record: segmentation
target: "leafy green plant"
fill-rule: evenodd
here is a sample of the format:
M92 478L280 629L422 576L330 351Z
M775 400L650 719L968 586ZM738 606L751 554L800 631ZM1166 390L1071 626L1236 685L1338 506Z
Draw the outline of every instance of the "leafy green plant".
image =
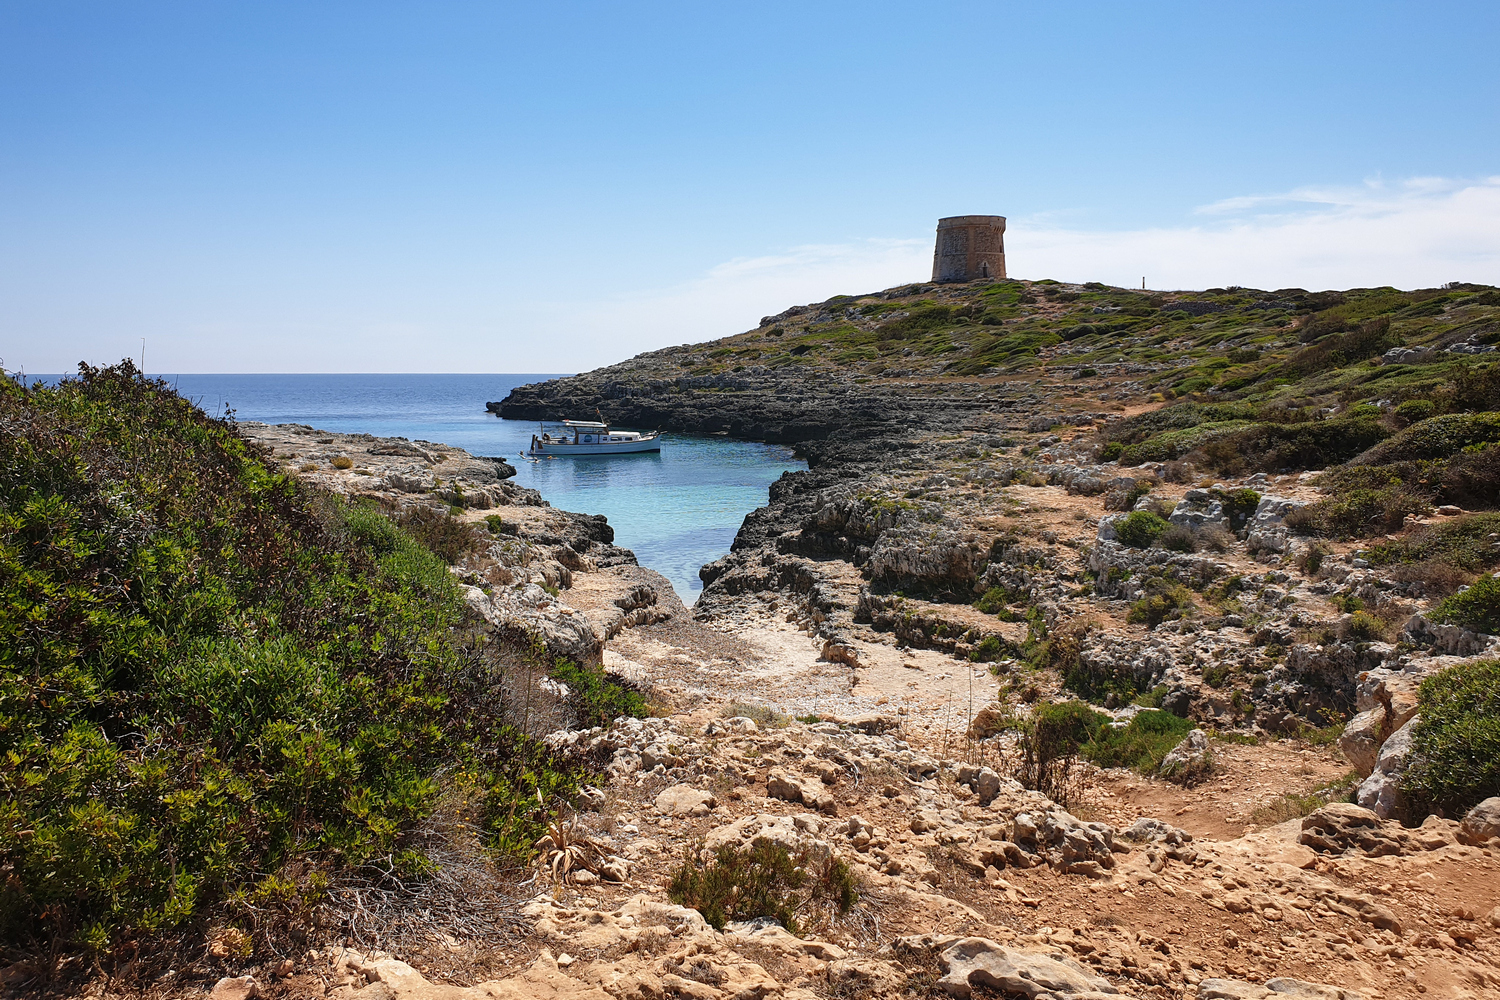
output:
M1354 465L1375 465L1414 460L1447 458L1472 445L1500 442L1500 412L1443 414L1417 422L1359 455Z
M1005 650L1002 641L996 636L990 635L984 637L978 645L969 653L969 659L973 662L992 662L999 659Z
M1436 411L1436 404L1428 399L1409 399L1396 406L1394 412L1395 416L1408 425L1427 419L1435 415Z
M1500 634L1500 578L1488 575L1482 576L1466 589L1444 599L1428 616L1431 621L1458 625L1476 632L1491 634Z
M458 519L449 508L437 508L419 504L410 507L396 514L393 519L403 529L425 547L451 565L459 562L465 555L478 551L484 544L483 538L473 525Z
M1283 521L1294 532L1333 538L1367 537L1401 528L1408 516L1425 514L1431 511L1432 505L1426 496L1398 484L1378 489L1349 489L1289 513Z
M444 787L484 802L478 818L495 849L528 851L557 796L577 787L584 774L515 727L495 676L506 669L505 655L464 602L442 560L371 506L346 502L281 475L224 420L211 419L161 381L145 380L128 362L113 368L80 367L79 376L52 387L0 383L0 574L0 862L8 876L0 897L0 932L10 941L33 939L59 951L87 945L104 960L126 938L149 948L150 935L204 915L226 898L318 894L338 872L414 850L405 840L431 812Z
M608 674L599 665L582 665L560 660L548 674L551 678L568 686L570 690L569 700L574 710L578 725L587 728L598 726L608 727L619 717L643 718L649 714L649 706L643 695L626 681Z
M1341 638L1356 641L1371 641L1383 638L1386 626L1380 619L1363 610L1353 612L1347 621L1341 623Z
M1148 582L1146 595L1132 604L1127 616L1127 621L1134 624L1143 624L1152 629L1166 621L1179 619L1191 613L1194 607L1192 592L1185 586L1167 578L1153 577Z
M1191 721L1161 710L1146 710L1137 714L1123 728L1101 727L1082 750L1085 757L1101 767L1130 767L1147 774L1156 771L1165 757L1196 725Z
M845 916L858 902L857 884L848 865L830 854L819 855L806 847L794 853L785 846L759 837L744 848L725 844L714 851L712 862L705 864L698 859L700 849L692 850L668 883L668 897L675 903L698 910L710 925L720 930L729 922L770 917L795 934L800 932L808 916Z
M1115 527L1116 535L1122 543L1135 548L1149 548L1167 529L1170 523L1158 515L1148 511L1131 511Z
M1436 807L1453 816L1459 815L1483 799L1500 793L1500 660L1489 659L1463 663L1431 675L1422 682L1419 694L1419 720L1413 730L1410 762L1402 780L1402 788L1420 815Z
M1039 791L1055 801L1065 805L1077 796L1076 771L1080 748L1091 740L1101 725L1109 720L1109 716L1095 711L1082 701L1037 704L1030 718L1016 722L1018 757L1012 775L1025 787Z

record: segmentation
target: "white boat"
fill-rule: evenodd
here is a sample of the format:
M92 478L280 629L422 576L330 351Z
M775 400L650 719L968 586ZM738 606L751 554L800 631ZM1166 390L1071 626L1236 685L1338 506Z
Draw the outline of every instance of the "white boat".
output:
M545 432L532 435L530 448L526 454L532 457L606 455L661 451L660 431L643 434L633 431L612 430L606 422L564 420L564 433L557 435Z

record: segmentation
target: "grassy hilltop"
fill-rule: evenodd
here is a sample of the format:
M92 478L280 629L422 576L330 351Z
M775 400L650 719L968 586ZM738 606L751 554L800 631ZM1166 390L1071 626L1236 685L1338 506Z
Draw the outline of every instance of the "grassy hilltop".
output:
M998 377L1053 373L1100 380L1100 366L1172 364L1140 380L1146 387L1179 395L1198 392L1274 395L1276 389L1295 385L1304 392L1335 391L1368 383L1375 389L1408 385L1404 371L1385 371L1377 377L1328 377L1335 371L1399 346L1444 348L1473 340L1483 346L1500 339L1500 289L1468 284L1405 292L1390 288L1313 292L1297 289L1266 291L1238 287L1197 292L1149 292L1090 283L1074 286L1053 281L1000 281L955 285L904 286L865 296L842 295L765 318L756 330L677 351L696 355L683 361L684 375L716 374L760 366L768 369L842 367L868 377ZM1426 369L1424 376L1443 376L1446 366Z

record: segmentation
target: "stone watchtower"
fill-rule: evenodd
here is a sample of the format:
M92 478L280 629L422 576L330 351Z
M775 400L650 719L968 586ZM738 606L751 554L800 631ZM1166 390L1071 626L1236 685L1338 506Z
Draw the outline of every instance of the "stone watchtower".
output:
M932 277L933 282L965 282L983 278L1004 279L1006 275L1003 237L1007 219L997 216L967 215L940 219L938 223Z

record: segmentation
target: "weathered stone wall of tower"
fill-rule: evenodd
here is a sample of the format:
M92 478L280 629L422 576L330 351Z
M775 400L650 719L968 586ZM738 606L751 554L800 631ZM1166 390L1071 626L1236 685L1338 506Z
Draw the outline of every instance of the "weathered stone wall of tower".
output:
M932 278L933 282L962 282L985 278L1006 278L1003 236L1006 222L1005 217L972 215L943 218L938 221Z

